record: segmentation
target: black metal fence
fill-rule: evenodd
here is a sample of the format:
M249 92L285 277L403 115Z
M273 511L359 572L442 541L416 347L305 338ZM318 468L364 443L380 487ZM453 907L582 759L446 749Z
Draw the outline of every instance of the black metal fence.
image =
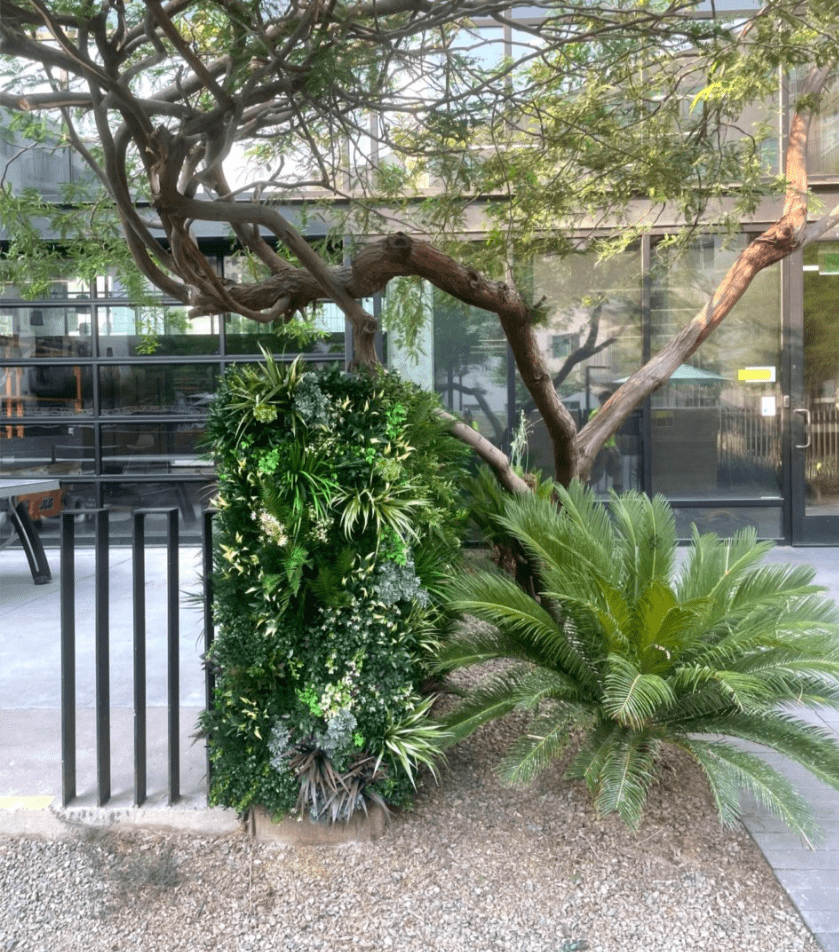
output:
M140 807L147 798L146 611L145 591L146 583L146 519L150 516L164 516L166 520L167 576L167 740L168 803L172 806L180 797L180 681L179 668L180 610L178 508L134 511L132 542L134 751L134 804ZM91 512L94 520L95 575L94 624L97 803L102 807L111 799L111 761L109 533L108 509ZM75 513L62 514L60 551L61 641L61 711L62 801L66 807L76 798L77 755L76 734L76 632ZM203 513L203 634L205 651L210 647L213 637L211 605L212 511ZM205 666L205 703L209 704L214 688L212 671Z

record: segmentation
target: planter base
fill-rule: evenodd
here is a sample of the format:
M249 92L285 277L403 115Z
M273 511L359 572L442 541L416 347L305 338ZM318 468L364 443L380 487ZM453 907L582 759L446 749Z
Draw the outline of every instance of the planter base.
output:
M287 817L276 823L263 807L251 808L249 820L249 829L252 836L257 842L276 842L294 846L315 846L338 845L357 842L371 842L383 834L387 818L383 810L375 804L369 804L367 817L363 812L356 812L348 822L332 824L312 822L308 817L299 819Z

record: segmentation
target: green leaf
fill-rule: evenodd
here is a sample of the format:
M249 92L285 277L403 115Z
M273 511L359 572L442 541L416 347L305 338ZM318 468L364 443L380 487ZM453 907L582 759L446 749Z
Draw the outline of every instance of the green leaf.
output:
M666 680L657 675L643 673L625 659L612 653L608 658L609 668L605 678L605 689L602 701L604 712L623 726L641 729L650 721L666 715L666 708L673 704L675 696L671 687Z

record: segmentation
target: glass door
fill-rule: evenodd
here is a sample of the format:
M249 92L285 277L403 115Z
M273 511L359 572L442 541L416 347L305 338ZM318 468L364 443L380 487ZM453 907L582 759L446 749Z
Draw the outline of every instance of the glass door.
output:
M789 351L791 374L789 426L791 472L792 540L794 544L839 544L839 240L812 243L804 251L799 283L795 259L792 263Z

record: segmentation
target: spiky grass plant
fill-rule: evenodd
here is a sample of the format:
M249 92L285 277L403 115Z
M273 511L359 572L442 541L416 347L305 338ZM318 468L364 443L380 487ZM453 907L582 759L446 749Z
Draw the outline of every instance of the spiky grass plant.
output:
M738 819L740 791L746 790L800 834L810 839L817 832L806 802L780 773L730 738L756 743L794 759L830 786L839 789L839 746L831 735L798 719L794 706L839 705L839 612L812 582L813 572L808 567L759 564L772 544L759 542L751 529L729 539L696 533L678 572L674 516L666 500L633 493L614 496L606 509L589 489L578 482L557 491L561 508L536 495L511 499L500 522L538 565L541 595L535 600L499 571L481 571L452 582L453 607L488 624L467 626L440 652L439 669L449 671L495 659L510 659L510 669L473 691L447 720L445 727L459 740L486 722L517 709L530 712L532 720L499 767L509 782L527 783L565 749L569 717L588 725L582 744L570 763L569 776L585 780L600 815L617 811L630 828L636 829L665 744L683 750L700 765L711 787L722 822L728 826Z
M368 814L368 801L377 805L389 816L390 811L384 798L376 791L374 784L384 777L380 760L366 754L357 754L343 771L336 769L328 753L310 741L298 743L290 750L288 758L289 765L300 783L297 808L302 815L306 810L313 820L327 820L333 824L340 821L346 823L358 810Z

